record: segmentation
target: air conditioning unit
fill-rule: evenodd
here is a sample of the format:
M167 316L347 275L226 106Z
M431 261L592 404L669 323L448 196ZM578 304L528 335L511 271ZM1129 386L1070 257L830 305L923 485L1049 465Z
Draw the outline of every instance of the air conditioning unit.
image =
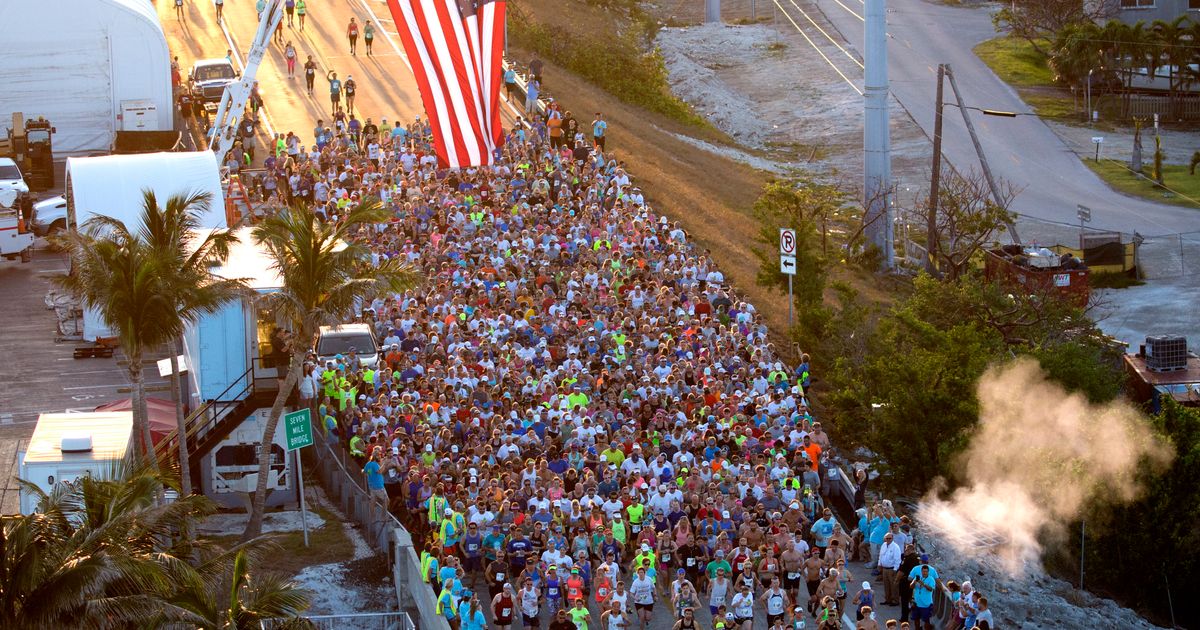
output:
M1147 368L1151 370L1160 372L1186 369L1188 356L1186 337L1177 335L1157 335L1147 336L1145 347L1145 357Z

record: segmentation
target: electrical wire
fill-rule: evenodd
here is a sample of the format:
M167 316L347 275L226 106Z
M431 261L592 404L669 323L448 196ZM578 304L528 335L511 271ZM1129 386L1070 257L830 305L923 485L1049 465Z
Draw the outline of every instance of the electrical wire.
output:
M774 3L794 27L809 44L826 62L858 95L862 96L865 93L844 73L831 60L815 43L792 17L778 0L772 0Z

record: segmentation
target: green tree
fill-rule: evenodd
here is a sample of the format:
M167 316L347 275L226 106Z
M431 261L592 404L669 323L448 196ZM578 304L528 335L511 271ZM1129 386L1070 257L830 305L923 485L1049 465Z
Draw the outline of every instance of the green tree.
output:
M1168 469L1155 473L1148 466L1139 473L1144 489L1140 500L1115 509L1098 504L1088 516L1085 566L1088 588L1119 593L1127 604L1149 614L1162 625L1174 619L1180 628L1200 625L1200 607L1189 604L1200 599L1200 587L1193 578L1200 567L1200 485L1194 481L1200 477L1200 409L1183 406L1167 398L1160 413L1150 417L1154 429L1167 439L1175 449L1175 457ZM1078 575L1079 527L1074 527L1072 539L1061 545L1062 555L1057 561L1067 575Z
M83 307L97 311L105 322L114 329L128 362L127 369L131 384L135 433L138 437L138 457L153 460L153 448L147 414L144 378L144 354L174 338L178 318L172 299L164 293L159 270L154 254L146 244L132 236L123 225L109 219L94 218L84 224L82 231L68 233L61 239L72 259L71 274L54 279L58 284L77 295Z
M298 381L304 359L321 325L338 323L351 314L353 307L362 300L369 300L385 291L402 291L414 285L417 276L396 258L381 262L377 267L370 264L370 249L355 237L360 229L388 220L389 215L372 200L350 211L336 223L323 222L309 206L295 205L265 220L254 229L253 235L256 242L265 248L282 281L281 289L263 297L281 317L291 325L295 335L286 377L275 400L258 449L259 469L250 518L242 538L250 539L260 536L265 505L270 453L276 428L287 399Z
M1046 54L1044 47L1046 40L1065 29L1073 26L1093 24L1114 14L1112 2L1082 2L1078 0L1011 0L993 15L993 22L997 31L1008 30L1012 35L1026 40L1039 52Z
M917 305L907 301L893 309L871 334L870 351L861 365L838 364L830 378L835 388L827 398L835 416L834 424L840 440L842 435L859 433L863 444L879 455L880 465L897 487L925 489L936 477L947 475L954 455L965 445L968 433L977 421L977 403L974 392L976 380L1003 346L997 335L967 318L943 327L922 318Z
M104 628L146 624L155 620L192 621L192 616L160 597L168 585L162 570L163 562L180 562L196 551L196 546L178 533L189 528L193 520L214 511L210 501L196 495L163 505L156 502L163 487L162 476L145 466L120 472L115 482L86 477L74 482L59 483L50 494L27 482L22 482L23 490L37 497L37 511L32 515L0 516L0 626L7 629L89 627Z
M167 343L172 361L179 355L179 342L187 322L194 322L200 315L214 312L246 291L242 280L220 278L211 272L227 259L230 246L237 242L237 237L227 230L206 230L201 227L201 219L210 209L211 193L198 192L170 196L164 206L160 206L153 191L146 189L143 193L143 202L139 226L136 233L128 233L121 222L107 217L97 217L98 222L125 241L135 239L145 244L154 262L159 288L159 295L174 305L174 319L163 323L171 330ZM188 496L192 491L186 436L187 432L181 395L178 371L172 370L170 381L175 403L182 493Z
M267 539L256 539L196 563L173 563L167 568L172 591L167 602L200 618L194 627L206 630L259 630L265 620L292 620L291 624L284 623L273 627L306 627L297 616L309 608L309 592L302 590L292 579L260 569L269 565L272 555L280 552L280 547Z
M1192 21L1188 15L1181 15L1172 21L1156 20L1151 27L1151 43L1154 49L1153 55L1156 61L1156 66L1161 67L1165 66L1168 70L1168 93L1170 104L1170 114L1173 118L1177 116L1178 95L1186 86L1189 81L1190 74L1186 69L1197 57L1194 47Z
M782 292L787 290L789 276L781 272L779 253L780 229L793 228L796 234L796 274L793 279L793 296L801 324L821 306L827 277L824 235L827 221L846 202L846 194L832 186L804 181L800 182L769 182L753 205L753 214L760 227L753 250L760 263L756 280L761 286L773 287Z

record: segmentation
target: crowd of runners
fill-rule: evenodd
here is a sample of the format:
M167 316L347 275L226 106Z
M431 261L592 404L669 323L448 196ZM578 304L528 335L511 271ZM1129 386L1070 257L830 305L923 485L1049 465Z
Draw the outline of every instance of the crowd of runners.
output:
M381 350L373 368L359 362L360 349L306 365L299 393L315 407L327 437L361 459L371 491L403 520L421 546L421 571L437 599L437 610L456 628L643 628L671 623L678 629L841 628L843 614L863 628L930 627L935 589L948 588L957 610L949 628L992 628L986 598L965 583L944 582L916 548L906 517L859 492L859 522L846 531L827 506L829 437L810 412L806 393L812 378L807 354L792 368L780 360L760 315L733 291L705 251L678 224L654 212L622 163L604 150L604 117L584 122L555 105L506 131L493 168L438 170L426 121L359 120L335 102L332 120L316 121L312 144L291 133L277 137L263 176L249 182L259 198L281 204L300 200L314 204L329 222L366 198L378 198L396 218L358 233L379 259L401 257L422 273L421 288L365 303L359 321L373 325ZM899 621L876 619L875 607L901 605ZM849 564L867 559L869 574L852 575Z

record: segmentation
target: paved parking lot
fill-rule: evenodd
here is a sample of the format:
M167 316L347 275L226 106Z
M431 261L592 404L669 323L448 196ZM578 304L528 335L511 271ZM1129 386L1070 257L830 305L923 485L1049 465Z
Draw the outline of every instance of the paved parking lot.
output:
M121 389L129 387L119 351L109 359L73 359L73 348L82 342L56 342L56 316L45 304L45 295L52 287L52 277L67 271L68 263L64 254L48 250L40 239L31 263L0 260L0 339L0 477L0 513L12 513L18 510L17 486L15 482L17 455L31 435L38 416L42 412L89 411L98 405L127 396ZM157 387L165 383L153 366L145 374L148 386Z

